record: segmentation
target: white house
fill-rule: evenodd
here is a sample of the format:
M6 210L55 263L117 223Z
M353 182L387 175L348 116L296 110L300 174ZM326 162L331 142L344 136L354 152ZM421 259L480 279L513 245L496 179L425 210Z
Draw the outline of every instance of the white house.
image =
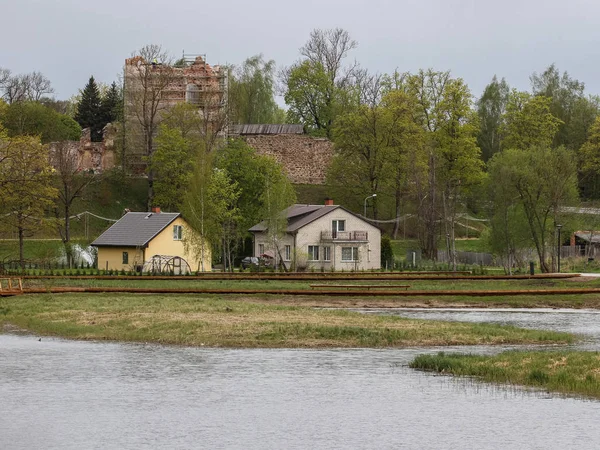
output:
M379 229L343 207L334 204L328 199L324 205L306 205L294 204L282 212L287 219L287 227L283 236L273 236L269 232L266 222L262 222L249 229L254 235L254 256L268 255L274 257L289 269L294 270L355 271L377 269L381 267L380 247L381 233Z

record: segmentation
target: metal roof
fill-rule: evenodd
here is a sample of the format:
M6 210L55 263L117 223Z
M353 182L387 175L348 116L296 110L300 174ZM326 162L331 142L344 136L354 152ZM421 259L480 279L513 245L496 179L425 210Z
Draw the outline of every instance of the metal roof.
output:
M250 135L281 134L303 134L304 132L303 125L299 124L239 124L230 126L230 133L236 135Z
M281 212L287 217L288 225L285 231L291 233L325 215L339 208L351 212L338 205L320 205L294 204ZM263 232L267 230L267 222L263 221L249 229L250 232Z
M96 246L115 246L138 247L144 247L157 235L173 222L176 218L180 216L180 213L171 213L129 212L114 224L95 240L91 245Z

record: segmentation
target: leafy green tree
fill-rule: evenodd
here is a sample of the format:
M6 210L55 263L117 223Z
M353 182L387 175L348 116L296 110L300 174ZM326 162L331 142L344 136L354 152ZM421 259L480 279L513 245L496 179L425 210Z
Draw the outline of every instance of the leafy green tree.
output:
M549 147L535 146L523 151L519 149L508 149L492 157L489 168L491 180L501 181L503 189L507 190L502 195L503 202L496 206L500 214L509 214L504 210L515 207L511 199L518 199L518 207L522 208L528 227L529 237L536 250L542 271L549 272L551 268L548 259L548 248L555 248L554 230L556 224L563 222L561 206L573 203L577 198L577 177L575 160L573 152L563 147L553 149ZM550 255L553 263L556 251L551 251ZM505 219L505 229L510 219Z
M353 78L357 67L343 67L343 61L351 50L357 47L357 42L352 39L347 31L337 28L326 30L315 29L311 32L309 40L300 50L302 59L282 72L282 82L284 86L284 99L289 108L288 113L289 120L303 124L306 131L314 135L331 137L333 123L336 117L341 111L345 96L354 84Z
M380 245L381 249L381 268L388 268L393 271L394 265L394 256L393 249L391 243L390 237L386 235L381 235L381 241Z
M479 119L480 128L477 139L478 144L482 152L482 157L484 161L488 160L496 153L500 151L501 147L500 130L507 104L510 91L509 85L503 77L499 82L495 75L490 84L487 85L481 97L477 102L477 112Z
M424 257L433 259L437 257L437 242L440 223L444 224L452 246L450 253L455 265L454 236L455 220L459 205L465 204L465 194L482 181L483 175L479 149L476 144L477 120L471 109L472 97L468 87L462 79L452 78L449 72L421 71L416 74L407 74L399 80L399 87L416 100L417 110L415 118L425 131L426 169L415 173L419 177L414 179L417 204L418 234Z
M194 162L199 155L198 147L192 139L184 137L179 129L169 127L164 124L159 127L159 131L155 140L156 146L150 165L155 174L154 195L154 203L169 211L179 211L184 192L188 189L188 184L192 175Z
M92 75L81 93L81 98L77 105L77 111L74 118L82 128L90 128L92 142L98 142L102 141L102 130L105 124L103 115L102 101L98 87Z
M555 146L563 145L575 151L581 144L581 134L577 132L581 127L590 126L599 111L589 107L588 100L584 95L585 84L570 77L566 71L561 74L556 65L552 64L541 74L534 73L530 78L534 95L547 97L551 99L550 112L562 122L553 140ZM585 110L586 114L582 114Z
M407 183L407 176L410 154L415 154L422 145L422 130L414 120L414 102L402 91L391 91L384 96L380 103L376 100L367 104L363 104L348 113L339 116L333 130L333 138L335 145L335 155L328 173L328 183L343 187L342 199L348 200L353 197L361 198L373 194L381 194L383 190L390 190L395 199L396 212L399 213L401 199ZM374 219L378 218L378 202L376 196L373 203Z
M60 114L53 110L37 102L24 101L12 103L0 111L0 119L9 136L13 137L18 136L41 136L42 143L46 143L65 140L79 140L81 135L81 129L75 121L66 115Z
M518 149L525 150L533 146L547 146L551 145L560 127L563 122L551 113L551 98L540 95L534 96L528 93L512 90L509 96L504 121L501 127L503 149Z
M2 218L2 226L17 231L19 242L19 258L21 267L24 267L24 250L23 245L25 237L42 227L42 218L46 208L51 207L57 193L51 182L52 171L48 159L48 149L42 145L38 138L22 136L10 138L1 138L0 143L0 155L4 155L0 165L0 203L5 211L11 212Z
M242 231L239 227L239 223L241 218L241 211L238 205L238 201L240 194L240 188L238 184L230 178L225 170L215 169L211 175L210 181L207 187L207 197L208 203L207 207L212 225L208 228L209 232L208 236L214 235L214 242L218 242L223 255L223 272L228 268L233 269L232 259L232 253L236 243L240 237Z
M240 227L245 234L249 228L285 208L295 201L294 191L289 180L283 171L282 166L269 156L257 155L255 150L240 140L230 140L224 148L220 149L216 156L215 166L220 169L225 170L232 180L240 185L241 191L238 201L239 208L242 212L242 218L240 222Z
M275 60L265 61L262 55L255 55L245 60L239 68L231 67L228 83L228 99L230 110L230 122L240 124L260 124L281 123L282 113L275 100Z

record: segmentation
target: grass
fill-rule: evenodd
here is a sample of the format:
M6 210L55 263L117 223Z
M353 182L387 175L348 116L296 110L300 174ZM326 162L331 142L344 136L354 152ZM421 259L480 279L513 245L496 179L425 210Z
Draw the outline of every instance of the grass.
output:
M142 277L132 280L122 280L115 276L114 279L103 280L70 278L34 279L25 280L25 287L76 286L102 287L106 286L117 287L173 288L240 289L285 289L296 290L300 289L311 290L310 285L317 283L313 280L247 280L241 279L217 280L190 278L183 280L149 280ZM329 283L354 285L371 284L386 285L409 284L413 290L508 290L588 288L600 288L600 279L581 281L573 279L532 279L510 280L495 279L481 280L381 280L334 280ZM328 280L318 281L318 284L327 284Z
M600 353L596 352L576 351L509 351L494 356L463 354L447 354L442 352L435 355L419 355L410 363L410 367L423 370L462 376L471 376L489 382L537 387L554 392L600 398Z
M531 344L550 343L569 343L575 340L574 335L547 331L526 330L510 326L418 320L389 316L365 315L344 310L325 310L299 306L280 305L254 299L225 300L215 296L171 295L145 295L71 294L45 295L0 298L0 324L11 324L42 335L52 335L75 339L115 340L218 347L318 348L323 347L403 347L410 346Z

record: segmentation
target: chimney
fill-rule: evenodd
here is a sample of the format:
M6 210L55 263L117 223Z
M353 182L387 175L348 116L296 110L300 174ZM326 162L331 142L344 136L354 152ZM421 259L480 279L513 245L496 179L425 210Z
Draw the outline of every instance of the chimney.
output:
M334 200L330 198L326 198L325 201L325 206L332 206L334 205L333 201Z
M161 213L161 211L160 207L156 206L155 206L151 208L151 212L154 213Z

